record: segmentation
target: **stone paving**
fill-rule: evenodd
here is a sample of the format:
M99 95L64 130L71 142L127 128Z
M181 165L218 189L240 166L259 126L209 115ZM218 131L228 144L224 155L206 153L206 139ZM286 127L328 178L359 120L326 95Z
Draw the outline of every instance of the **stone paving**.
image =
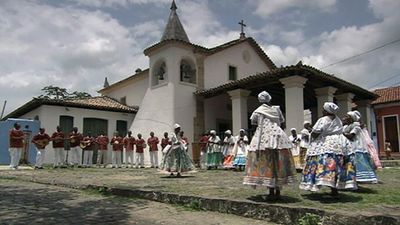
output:
M187 208L160 203L141 199L104 196L97 193L82 191L60 187L32 183L13 180L8 180L0 179L0 224L129 224L148 225L152 224L159 225L163 224L170 225L221 225L225 224L234 225L252 225L271 224L264 221L251 219L232 215L212 212L196 211Z

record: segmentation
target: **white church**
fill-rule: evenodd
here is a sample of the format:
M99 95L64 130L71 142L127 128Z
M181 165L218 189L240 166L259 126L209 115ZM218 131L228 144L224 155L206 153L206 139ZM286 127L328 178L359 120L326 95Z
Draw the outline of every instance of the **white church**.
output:
M178 17L176 4L172 0L171 11L164 32L159 42L144 50L144 54L149 57L149 69L137 70L135 74L111 85L106 82L103 89L98 91L101 95L98 99L107 98L102 107L93 108L82 105L75 115L73 106L69 106L69 111L57 110L45 117L38 115L42 124L50 133L61 120L60 116L67 115L75 118L73 125L84 131L88 129L82 121L87 117L107 121L104 127L110 137L115 130L124 131L131 130L134 135L141 133L146 140L152 130L161 139L163 132L172 132L173 123L179 123L193 146L205 130L214 129L221 133L230 128L236 136L242 127L250 132L249 119L251 112L259 106L256 95L265 89L272 95L272 104L280 106L286 118L286 127L301 129L306 111L314 123L322 113L322 104L326 101L335 101L340 107L339 117L355 107L363 114L365 122L372 127L370 104L378 96L371 92L337 77L301 63L284 67L277 67L254 39L245 35L242 28L239 38L212 48L207 48L191 43ZM7 118L33 118L36 113L45 103L35 108L22 107L11 113ZM88 125L92 129L98 129L93 122ZM87 116L84 108L91 114ZM112 101L113 107L107 104ZM54 107L66 108L62 105ZM126 121L118 125L118 121Z

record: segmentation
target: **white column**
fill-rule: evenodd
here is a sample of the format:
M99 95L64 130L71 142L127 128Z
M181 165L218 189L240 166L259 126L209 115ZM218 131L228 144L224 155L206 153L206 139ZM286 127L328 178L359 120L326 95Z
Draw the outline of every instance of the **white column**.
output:
M350 112L352 108L352 99L354 98L354 94L350 93L343 93L345 94L335 95L335 96L337 104L339 107L339 112L336 114L341 118L343 118L349 110Z
M316 96L317 98L317 102L318 118L322 117L323 105L326 102L333 102L334 93L336 92L337 88L329 86L328 87L324 87L315 89Z
M228 91L228 93L231 97L232 103L232 124L233 134L238 134L240 129L247 129L248 127L248 118L247 97L250 95L251 91L243 89L237 89L232 91Z
M356 102L357 106L357 110L361 113L361 121L366 125L369 132L371 133L371 101L369 100L362 100Z
M286 116L285 114L287 132L292 128L296 128L299 132L302 129L304 121L304 98L303 93L304 85L308 79L297 75L289 77L280 79L280 82L284 85L285 91L285 100Z

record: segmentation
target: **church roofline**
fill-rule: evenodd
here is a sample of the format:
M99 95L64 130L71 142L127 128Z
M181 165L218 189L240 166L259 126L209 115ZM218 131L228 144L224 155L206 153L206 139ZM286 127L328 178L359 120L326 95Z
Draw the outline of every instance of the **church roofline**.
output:
M177 7L174 0L173 0L170 7L171 11L164 31L162 36L161 41L170 39L186 41L186 42L190 42L185 30L183 26L180 21L179 17L176 11Z
M132 75L128 77L110 85L109 86L99 90L97 92L101 94L106 91L110 90L123 84L128 81L138 78L142 77L148 74L149 70L148 68L144 70L143 70L140 72Z
M278 81L279 84L279 79L287 77L294 75L305 76L309 78L309 81L313 81L319 80L326 84L326 86L333 86L338 87L341 91L350 92L358 96L362 96L366 99L373 100L380 96L363 88L353 84L335 76L326 73L313 67L306 65L293 65L285 67L279 68L266 72L253 75L234 81L212 88L204 90L196 91L194 94L198 96L203 96L207 98L219 95L228 91L240 88L249 89L250 85L255 84L266 83L270 83Z

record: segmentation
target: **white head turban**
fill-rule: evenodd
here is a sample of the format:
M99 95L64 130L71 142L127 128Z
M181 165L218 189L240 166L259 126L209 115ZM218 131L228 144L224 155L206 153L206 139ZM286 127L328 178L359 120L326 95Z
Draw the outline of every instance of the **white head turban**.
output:
M309 121L304 121L303 125L307 124L311 124L311 122Z
M351 117L354 122L355 122L359 121L360 117L359 111L358 113L354 111L350 111L346 113L348 114L347 115Z
M296 128L291 128L290 132L291 131L297 131Z
M355 110L354 112L358 118L357 122L358 121L361 119L361 113L359 111Z
M176 123L175 125L174 123L174 129L180 128L181 126L180 125Z
M210 133L210 134L214 134L215 136L216 132L215 130L211 130Z
M333 114L337 114L335 113L337 112L339 108L335 103L331 102L325 102L323 106L323 109L329 113Z
M244 129L240 129L239 132L245 132L245 130Z
M258 100L262 103L269 103L271 99L272 98L268 92L264 91L262 91L262 92L258 94Z
M225 134L232 134L231 130L227 130L226 132L225 130Z

